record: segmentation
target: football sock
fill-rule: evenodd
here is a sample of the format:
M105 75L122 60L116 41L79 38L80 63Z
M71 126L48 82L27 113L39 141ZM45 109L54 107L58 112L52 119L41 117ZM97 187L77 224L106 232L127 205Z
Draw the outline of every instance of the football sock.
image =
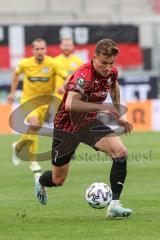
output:
M125 155L124 157L114 158L113 157L113 162L110 174L110 179L111 187L113 195L112 199L115 200L119 200L120 196L121 193L123 188L123 184L124 184L127 172L127 158Z
M40 176L39 181L39 182L42 186L51 187L56 187L57 186L52 180L52 171L46 171Z

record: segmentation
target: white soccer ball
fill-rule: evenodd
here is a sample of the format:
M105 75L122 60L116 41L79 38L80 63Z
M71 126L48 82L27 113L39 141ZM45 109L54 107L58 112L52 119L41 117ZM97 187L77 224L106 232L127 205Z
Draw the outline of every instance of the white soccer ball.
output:
M104 183L100 182L101 183L96 182L96 183L91 184L86 190L85 198L89 205L94 208L99 209L107 207L110 202L111 202L112 198L112 191L108 185Z

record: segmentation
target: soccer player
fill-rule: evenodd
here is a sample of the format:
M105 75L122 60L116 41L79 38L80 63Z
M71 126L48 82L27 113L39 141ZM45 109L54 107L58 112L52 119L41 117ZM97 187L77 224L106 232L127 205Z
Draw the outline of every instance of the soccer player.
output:
M95 51L93 58L90 62L81 66L70 78L66 87L65 93L57 114L54 120L54 125L55 129L53 138L52 171L46 171L41 176L36 178L35 192L39 202L46 205L48 200L46 191L46 187L55 187L63 185L69 170L69 163L72 155L80 142L87 144L95 149L103 152L110 156L113 160L110 175L110 181L113 197L111 202L107 210L107 217L124 217L129 216L132 212L132 210L121 206L120 198L127 172L127 150L120 138L115 132L98 119L98 113L109 115L115 118L120 125L124 127L124 132L128 134L131 130L131 126L124 118L120 116L120 93L117 78L118 73L114 65L116 58L119 54L119 50L115 42L110 39L102 39L96 44ZM103 103L106 98L109 92L113 102L113 104L107 104Z
M74 73L83 63L81 59L73 53L74 49L74 43L72 38L68 37L65 37L61 39L60 46L62 53L54 58L55 62L63 69L68 72L68 75L70 75ZM59 105L63 97L64 91L63 84L64 86L64 79L59 75L57 75L56 78L55 83L55 87L53 95L54 97L53 106L54 104L54 113L56 113Z
M61 70L59 66L55 64L54 59L46 55L47 51L47 46L45 40L39 38L34 40L32 44L32 50L33 56L31 57L22 59L19 63L17 68L14 73L13 76L10 93L8 97L8 102L12 103L14 99L19 80L19 76L22 74L24 75L23 86L22 94L20 102L23 112L25 112L29 106L33 106L34 110L26 116L26 120L29 125L28 132L22 135L19 141L12 144L13 152L12 160L14 165L18 166L21 160L17 157L16 153L18 154L24 145L28 140L32 141L30 148L32 159L27 159L30 160L30 170L37 174L41 171L41 167L37 161L35 155L37 151L38 137L37 132L42 125L45 119L48 109L49 102L43 102L43 96L52 95L55 84L55 76L58 75L65 79L68 75L64 70ZM28 106L23 105L28 101ZM36 98L41 96L41 98ZM30 134L33 132L35 134Z

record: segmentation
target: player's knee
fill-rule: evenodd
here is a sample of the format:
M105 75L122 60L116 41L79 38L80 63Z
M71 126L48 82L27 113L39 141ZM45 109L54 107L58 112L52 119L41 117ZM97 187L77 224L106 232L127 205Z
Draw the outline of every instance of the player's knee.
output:
M120 150L120 156L127 156L128 155L128 151L126 147L122 147Z
M32 124L31 129L34 131L38 131L40 127L38 126L33 126Z
M39 120L36 118L32 118L28 120L29 124L30 124L30 128L34 131L35 131L39 130L40 126Z
M128 155L128 151L126 147L122 147L119 149L115 149L111 151L110 151L109 155L111 155L109 156L113 158L126 157Z
M56 185L57 186L62 186L65 180L65 177L59 176L53 176L52 182L53 181Z

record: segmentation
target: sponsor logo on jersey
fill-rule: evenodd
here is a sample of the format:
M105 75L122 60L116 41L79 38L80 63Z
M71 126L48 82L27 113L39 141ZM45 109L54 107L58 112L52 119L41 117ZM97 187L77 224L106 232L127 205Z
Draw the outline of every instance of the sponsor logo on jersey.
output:
M49 78L47 77L28 77L28 80L32 82L48 82L49 80Z
M97 93L93 93L92 92L91 97L95 96L93 97L101 97L106 98L108 94L108 92L95 92Z

